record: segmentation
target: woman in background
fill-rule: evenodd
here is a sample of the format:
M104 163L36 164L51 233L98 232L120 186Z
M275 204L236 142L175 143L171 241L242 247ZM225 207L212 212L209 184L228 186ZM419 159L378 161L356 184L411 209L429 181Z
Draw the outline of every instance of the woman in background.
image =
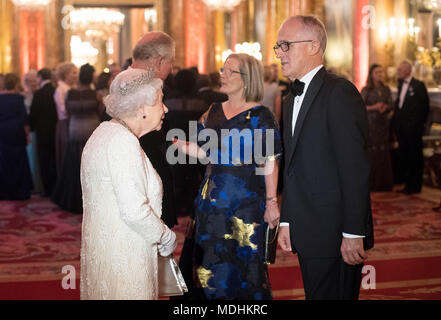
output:
M373 192L391 191L393 187L393 174L391 158L390 139L390 122L392 117L393 111L391 92L388 86L383 83L384 72L383 67L377 64L373 64L370 68L367 80L367 85L362 89L361 94L367 107L367 111L369 130L369 151L371 163L370 188Z
M98 126L101 121L101 116L100 102L98 99L96 91L91 88L95 69L87 63L80 68L79 81L79 88L68 91L66 98L66 110L68 118L68 131L69 135L65 155L63 162L51 200L61 208L73 213L82 213L82 198L80 178L80 167L82 151L87 141L93 132Z
M0 95L0 200L25 200L29 199L33 185L26 149L29 139L29 128L27 115L23 95L19 94L19 79L17 75L10 73L5 76L4 81L5 90Z
M66 149L69 134L68 121L65 102L67 93L70 89L76 86L78 79L78 68L72 63L66 62L60 64L57 68L56 75L57 73L57 86L54 94L54 98L57 110L58 119L56 129L56 157L57 175L60 171Z

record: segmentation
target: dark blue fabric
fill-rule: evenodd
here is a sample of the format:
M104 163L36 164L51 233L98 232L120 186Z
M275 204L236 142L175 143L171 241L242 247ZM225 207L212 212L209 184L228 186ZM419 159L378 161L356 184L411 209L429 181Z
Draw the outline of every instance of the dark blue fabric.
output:
M24 200L29 199L33 184L26 149L26 135L24 127L28 122L28 119L24 102L24 97L19 94L0 94L0 200Z
M265 199L266 193L264 176L255 174L258 167L257 158L253 152L250 163L245 163L246 157L244 150L248 149L255 150L256 142L253 135L251 139L222 135L221 129L238 130L248 129L252 132L256 129L263 129L262 155L280 157L282 151L279 132L272 113L265 106L258 106L243 112L230 119L226 119L221 104L214 104L204 125L199 123L199 132L205 128L216 130L218 140L218 148L209 150L210 159L218 159L218 164L207 164L205 177L195 200L195 245L194 258L196 278L203 290L207 299L242 299L249 300L272 299L266 266L263 261L263 247ZM274 139L269 143L274 143L274 152L266 155L267 146L265 138L269 129L274 129ZM233 147L240 147L240 156L231 153ZM231 145L223 151L221 146L227 142ZM221 154L229 161L220 162ZM209 139L198 142L202 147ZM247 230L244 236L239 236L242 230Z

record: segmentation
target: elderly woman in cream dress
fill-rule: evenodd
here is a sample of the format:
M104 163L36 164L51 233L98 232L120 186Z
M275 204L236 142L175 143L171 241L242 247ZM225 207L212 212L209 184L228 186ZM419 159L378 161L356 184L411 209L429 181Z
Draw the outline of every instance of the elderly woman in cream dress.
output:
M161 221L162 182L138 143L138 138L149 132L160 129L164 115L168 110L162 103L162 81L153 77L148 71L130 68L117 76L112 83L109 94L104 100L109 114L114 118L110 121L101 123L89 139L83 152L81 166L81 179L83 195L83 212L81 259L81 299L158 299L158 253L165 257L172 253L176 246L176 235Z

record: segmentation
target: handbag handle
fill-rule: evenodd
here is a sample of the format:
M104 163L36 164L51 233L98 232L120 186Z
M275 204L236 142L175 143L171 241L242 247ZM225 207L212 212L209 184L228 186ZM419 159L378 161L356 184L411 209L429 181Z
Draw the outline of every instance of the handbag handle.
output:
M179 268L176 262L172 256L170 260L169 259L170 263L173 274L175 278L176 279L181 291L186 292L188 291L186 286L185 281L180 274L177 273L177 270L179 270Z
M275 231L273 239L269 242L269 244L273 244L273 243L277 237L278 232L280 223L280 221L279 221L276 227L276 231ZM269 229L269 226L268 227Z

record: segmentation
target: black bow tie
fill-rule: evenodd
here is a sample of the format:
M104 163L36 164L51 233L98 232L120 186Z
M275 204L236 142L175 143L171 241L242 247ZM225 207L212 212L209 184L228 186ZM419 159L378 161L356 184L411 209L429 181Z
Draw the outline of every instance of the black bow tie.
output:
M409 83L409 81L404 79L400 79L398 80L399 86L401 86L405 83Z
M297 79L295 79L295 81L291 83L291 85L290 87L292 94L295 96L293 97L300 96L303 94L305 83L300 81Z

